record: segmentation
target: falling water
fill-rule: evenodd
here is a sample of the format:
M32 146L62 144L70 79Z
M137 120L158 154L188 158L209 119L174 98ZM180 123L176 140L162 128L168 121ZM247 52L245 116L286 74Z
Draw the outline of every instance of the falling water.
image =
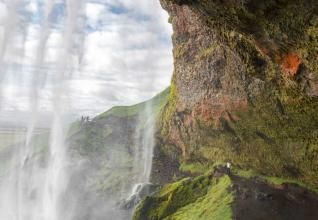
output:
M143 117L145 121L146 120L141 137L140 151L142 152L142 158L140 158L143 163L143 167L142 165L143 170L142 174L139 178L140 182L143 183L149 183L150 181L150 176L152 167L152 163L154 144L155 119L154 117L153 108L153 104L151 100L147 102L145 107L144 112L141 117Z
M81 55L79 54L74 54L75 43L78 36L77 32L79 15L81 7L81 1L73 0L68 0L65 2L66 10L59 50L54 61L50 63L47 60L47 46L50 35L56 29L52 19L53 8L55 3L53 0L48 0L44 2L43 14L43 19L40 25L39 42L38 42L30 87L29 103L30 113L29 122L23 143L19 142L14 146L10 150L6 156L11 159L0 179L0 219L11 220L60 220L61 199L67 184L67 174L65 168L67 165L67 147L65 144L65 135L68 129L65 118L68 110L67 99L68 88L67 83L72 75L74 57ZM49 144L48 149L39 149L35 142L37 137L36 130L36 126L39 114L40 92L43 87L49 87L53 95L52 100L52 105L53 119L50 131ZM18 21L17 11L23 6L21 1L15 0L7 4L8 8L8 14L2 35L0 51L1 77L1 83L6 73L4 58L8 51L8 47L10 38L14 33L15 27L22 24L22 21ZM47 83L48 75L51 75L51 82ZM46 68L51 65L53 68Z
M66 100L62 98L66 93L67 88L66 83L67 79L72 75L68 72L72 68L69 63L72 57L71 51L73 47L73 40L75 36L78 12L80 8L80 3L76 0L67 0L66 4L67 8L67 16L64 30L61 53L58 56L57 67L57 85L53 92L54 96L53 101L53 109L54 115L51 133L49 153L48 166L45 179L43 200L44 210L44 215L43 219L52 220L58 220L62 218L59 215L59 205L63 203L60 199L66 188L66 184L67 176L65 170L67 157L65 142L66 134L67 130L66 126L63 122L63 114L66 110L62 107L66 105Z
M7 5L7 14L3 20L3 26L4 26L3 30L1 34L0 43L0 95L0 107L1 109L2 101L2 84L5 77L6 73L7 66L5 62L5 56L12 43L11 40L15 31L16 31L19 21L18 14L16 8L21 4L21 0L11 0Z
M31 66L29 88L29 119L26 131L21 131L21 135L16 137L16 141L12 140L13 144L5 155L0 155L0 160L4 160L5 167L0 167L0 220L78 220L72 210L65 211L65 207L72 209L75 205L66 203L76 203L80 195L73 195L68 190L71 174L69 167L79 165L69 154L68 147L66 142L68 129L68 115L70 110L69 99L69 83L75 71L80 71L80 66L76 61L82 58L83 36L79 30L83 29L82 14L85 1L73 0L65 0L65 15L60 25L52 18L56 4L60 4L61 0L45 0L41 9L43 16L38 26L36 35L38 40L35 50L32 54L33 60L26 65ZM137 120L133 157L133 176L124 187L122 198L135 198L134 204L140 199L140 194L144 187L150 184L150 178L154 145L155 119L152 101L147 101ZM26 54L25 41L31 33L28 26L19 15L18 11L24 7L22 0L13 0L6 3L8 7L8 14L4 21L4 29L1 34L0 51L0 84L1 86L10 66L6 61L6 56L10 55L12 41L19 30L23 32L20 55L27 61ZM52 94L51 100L52 110L50 129L37 129L43 93L44 88ZM110 216L115 216L119 219L126 219L130 217L124 213L121 218L122 211L115 210L112 202L107 199L102 200L97 199L93 200L87 207L100 202L99 207L103 206L100 213L95 214L96 219L104 219L104 217L96 218L106 213ZM54 56L49 49L50 39L56 32L60 32L59 48ZM37 145L38 140L48 142L46 147ZM72 199L65 201L65 195L72 195ZM0 110L1 110L2 91L0 86ZM21 68L21 74L28 70ZM17 129L14 133L20 133Z
M126 200L127 206L130 207L134 206L145 196L151 193L153 187L150 181L150 179L152 168L152 163L155 140L154 138L155 128L155 116L153 108L153 103L151 99L145 103L145 106L139 117L139 122L137 128L137 144L134 155L134 165L133 165L136 175L135 180L132 184L132 188L130 193Z

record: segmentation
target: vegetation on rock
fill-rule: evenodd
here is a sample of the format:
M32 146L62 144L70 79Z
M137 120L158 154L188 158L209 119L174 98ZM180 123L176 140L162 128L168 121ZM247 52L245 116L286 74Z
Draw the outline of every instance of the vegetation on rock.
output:
M227 190L231 184L231 181L229 177L225 176L218 179L213 179L211 174L196 177L192 179L188 178L179 181L165 186L153 196L145 198L136 209L133 219L135 220L152 219L167 219L185 219L183 220L202 219L231 219L231 203L233 200L232 194Z
M157 136L153 167L153 182L172 182L183 176L192 176L168 185L154 195L143 200L137 208L134 216L134 220L151 219L230 219L236 218L249 219L316 219L318 215L313 204L317 204L318 166L318 55L318 1L280 0L263 1L249 0L233 0L229 1L207 0L161 0L162 7L170 13L169 20L174 30L173 36L175 68L168 102L160 114L162 119ZM229 161L235 166L231 176L211 177L211 170L216 169L215 163L221 164ZM297 200L307 201L301 206ZM173 164L168 169L164 164ZM288 204L283 209L280 204Z
M194 164L212 164L217 161L229 161L247 169L252 169L265 175L297 180L313 186L318 184L318 139L317 135L318 113L318 34L318 1L279 0L267 1L246 0L242 1L222 1L212 0L194 1L161 0L162 6L169 12L174 30L173 40L174 48L175 67L169 100L162 112L161 134L159 147L166 158L175 158L183 170L196 173Z
M314 208L318 203L317 189L308 186L295 180L272 177L262 175L252 170L243 170L234 166L230 173L223 164L215 164L203 174L196 177L186 178L164 186L157 192L153 195L145 198L136 208L133 219L136 220L200 220L211 219L215 220L246 219L267 219L268 216L272 219L304 219L316 219L318 216L318 211Z
M131 106L122 106L114 107L89 121L80 121L73 123L69 132L69 136L68 141L74 157L81 161L86 161L86 165L82 167L85 171L77 173L85 173L87 188L93 191L100 191L102 195L113 196L119 199L122 193L132 189L129 183L135 181L137 169L133 167L135 165L134 157L136 150L140 144L142 131L145 127L145 109L148 104L153 114L157 117L162 108L166 104L170 89L169 87L162 92L147 101Z

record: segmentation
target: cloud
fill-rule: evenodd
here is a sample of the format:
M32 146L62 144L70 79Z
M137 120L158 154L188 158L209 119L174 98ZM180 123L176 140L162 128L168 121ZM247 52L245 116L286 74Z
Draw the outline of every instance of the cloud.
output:
M105 6L101 4L93 3L87 3L85 8L85 12L88 20L87 22L91 25L98 25L98 20L101 14L105 9Z
M4 3L0 2L0 22L2 25L4 21L7 16L7 12L8 12L6 5Z
M150 98L165 88L169 85L172 72L172 47L170 38L172 31L168 22L168 15L161 8L158 0L86 0L81 12L76 21L74 38L72 40L67 62L71 63L72 77L66 77L69 98L74 114L88 114L93 115L102 112L115 105L128 105L137 103ZM21 16L15 32L16 45L11 46L5 57L5 62L9 68L8 75L3 83L5 110L24 111L29 109L28 96L32 80L32 75L38 67L34 67L37 52L43 32L43 24L45 5L37 0L29 0L20 10ZM52 89L56 82L54 75L56 71L56 63L63 49L65 28L64 21L68 7L60 2L52 6L53 10L49 18L49 22L54 23L49 29L47 41L45 45L44 64L40 69L44 74L40 95L42 108L48 111L52 108ZM18 96L15 90L19 90L22 82L25 95ZM0 2L0 15L5 14L6 6ZM20 75L20 81L14 77L10 78L10 74ZM13 68L18 65L22 68ZM5 88L7 84L12 87Z
M28 2L25 7L25 9L26 11L32 13L30 14L34 14L39 10L38 8L38 4L35 2Z

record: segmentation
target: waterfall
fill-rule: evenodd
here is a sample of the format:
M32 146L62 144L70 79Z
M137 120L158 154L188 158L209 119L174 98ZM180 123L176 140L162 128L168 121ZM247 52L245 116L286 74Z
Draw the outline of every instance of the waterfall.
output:
M12 159L7 164L5 168L5 172L0 175L0 219L11 220L53 220L68 219L61 215L62 197L66 188L68 176L66 168L68 162L67 151L67 146L65 143L66 134L68 129L67 124L67 117L69 108L68 99L68 82L71 78L74 70L74 59L81 55L76 53L78 34L79 36L78 26L82 4L81 1L73 0L66 0L65 5L66 8L64 22L62 25L61 35L58 52L52 56L48 50L48 42L53 32L57 32L59 27L52 18L53 9L59 1L48 0L44 2L42 10L43 14L43 18L39 26L38 39L32 71L32 78L29 86L30 90L29 95L29 121L25 135L18 143L11 147L7 156ZM22 1L15 0L7 4L8 12L0 44L1 83L6 73L7 65L4 57L10 53L9 47L11 38L18 34L17 29L24 25L28 26L18 19L17 12L23 6ZM52 124L49 133L48 143L48 148L40 149L36 142L37 135L36 128L39 115L39 109L41 101L41 90L45 87L52 95Z
M144 197L149 194L154 190L154 186L151 184L150 180L152 168L152 163L155 140L154 136L155 132L155 115L153 107L153 102L154 101L150 100L145 103L144 108L141 112L139 116L139 121L136 134L137 138L137 142L136 147L134 154L134 164L133 162L134 173L136 173L136 176L132 186L131 192L127 198L123 206L126 208L132 208Z
M72 66L70 66L71 56L70 52L73 47L73 39L75 38L77 18L80 7L79 1L75 0L66 0L67 11L66 13L67 17L65 23L62 44L62 50L58 56L56 77L57 79L57 84L53 92L54 95L53 100L53 110L54 114L50 140L48 164L44 185L43 206L44 215L43 219L52 220L58 220L62 218L59 215L59 207L62 203L60 199L66 189L67 183L67 175L65 170L67 159L67 154L65 142L66 134L68 129L63 121L63 113L65 113L64 107L68 101L64 97L67 93L67 85L66 83L69 77L71 77Z
M14 110L28 117L19 121L16 129L11 127L9 133L14 134L7 145L0 135L0 220L96 220L108 218L129 219L133 205L128 211L117 208L122 199L134 199L134 204L150 191L150 178L154 145L155 121L154 104L152 100L142 103L130 114L103 118L98 116L90 121L85 114L80 121L75 121L75 116L79 117L91 110L80 107L81 112L72 112L72 100L82 96L76 96L76 91L94 86L86 76L81 79L83 72L91 76L97 72L104 74L105 69L99 70L89 63L93 57L101 55L101 51L86 51L83 55L85 38L94 40L100 29L111 29L100 31L109 42L100 46L105 48L106 53L111 53L108 47L115 36L126 34L125 28L133 28L132 24L127 25L107 26L105 19L114 19L122 13L126 13L126 6L131 14L124 15L124 19L133 19L135 23L148 18L144 16L139 16L132 5L144 6L144 2L120 5L120 10L117 9L117 2L70 0L5 0L0 2L0 11L4 4L7 13L0 16L0 114ZM114 68L109 71L111 75L95 81L108 81L101 83L98 87L112 87L117 78L113 76L121 71L133 75L139 71L137 67L146 61L139 58L122 62L119 56L126 53L129 58L132 50L134 54L140 51L141 56L147 50L139 46L140 35L134 40L129 38L129 44L139 44L135 47L116 46L121 53L115 53L116 57L105 54L105 62L114 63ZM150 32L145 34L149 41L155 40L152 35L158 34L152 28L155 20L149 19L148 23ZM154 90L153 78L141 82L149 88L141 88L149 93ZM115 91L111 102L106 104L104 109L92 108L94 113L104 110L117 102L117 96ZM23 107L14 108L6 107L6 103L15 101ZM104 92L94 88L89 88L101 98ZM96 11L102 14L102 19L92 18ZM14 81L11 95L6 88L11 86L10 80ZM157 68L157 65L150 65L146 71L150 73L152 68ZM74 89L74 81L81 81L81 85ZM124 85L133 88L134 80ZM106 11L114 13L110 17L104 16ZM128 96L126 101L130 104L133 100ZM69 127L70 123L75 128L73 133ZM153 46L154 51L163 43ZM117 42L120 46L125 36ZM146 98L138 92L135 96ZM95 104L104 108L103 102ZM87 100L80 100L77 107ZM116 65L124 65L124 71ZM26 9L28 4L34 4L31 8ZM136 35L128 29L128 34ZM17 95L13 90L21 90ZM42 121L44 112L46 122ZM146 31L142 27L139 31ZM163 41L158 37L157 41Z
M138 146L141 148L142 156L141 161L143 161L143 170L140 181L144 183L148 183L150 182L150 178L152 166L152 160L153 156L154 144L155 120L153 110L153 104L151 100L146 103L146 104L144 112L141 117L144 117L146 121L143 129L143 133L141 137L141 144Z

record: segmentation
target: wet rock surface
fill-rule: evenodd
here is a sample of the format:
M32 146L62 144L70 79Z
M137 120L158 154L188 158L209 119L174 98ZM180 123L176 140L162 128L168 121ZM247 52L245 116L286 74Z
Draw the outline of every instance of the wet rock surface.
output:
M283 186L279 187L272 186L267 183L256 178L247 179L235 176L231 176L234 183L233 189L236 193L236 197L234 203L233 203L234 219L239 220L254 219L263 220L267 219L280 220L304 220L302 219L314 220L318 218L318 195L294 184L284 184Z
M159 186L151 184L152 183L140 183L135 186L131 195L124 201L119 204L119 207L122 209L127 210L132 209L144 198L154 193L159 187Z

